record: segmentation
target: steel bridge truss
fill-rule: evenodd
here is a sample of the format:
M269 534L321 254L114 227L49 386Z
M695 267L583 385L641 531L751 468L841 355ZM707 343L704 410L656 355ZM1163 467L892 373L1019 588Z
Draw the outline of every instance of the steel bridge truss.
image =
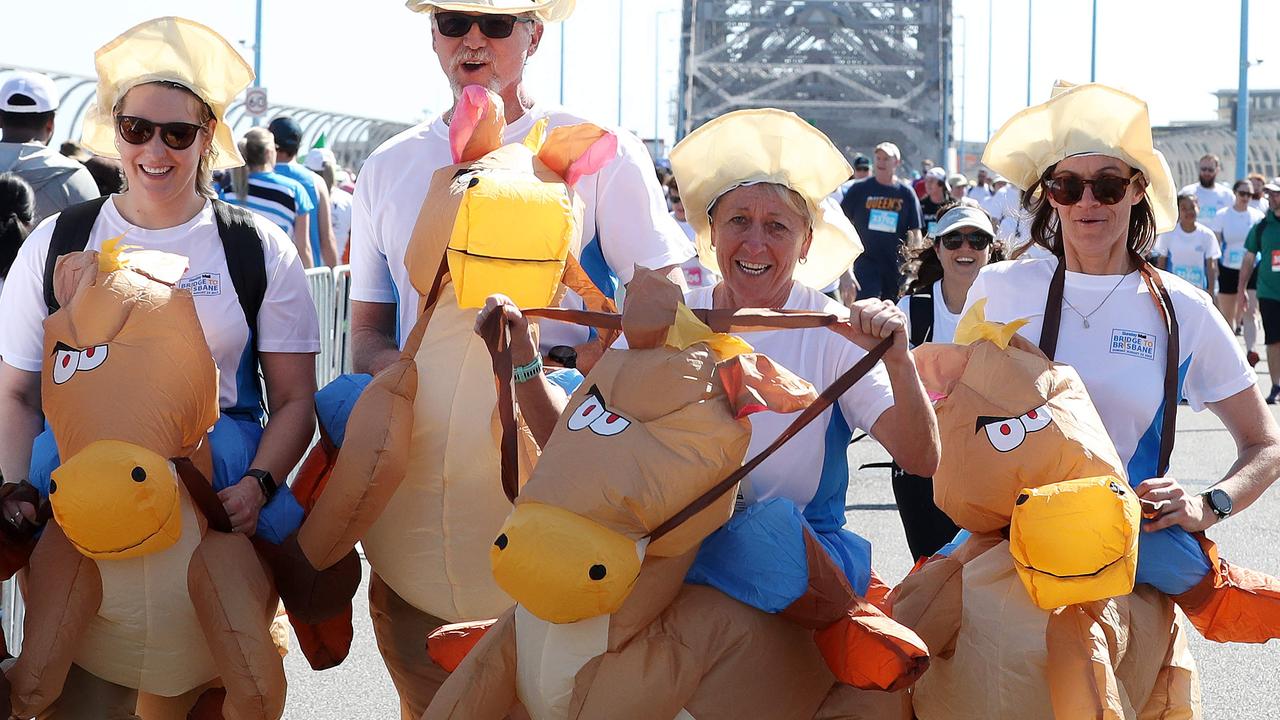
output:
M685 0L683 14L682 55L677 131L681 137L709 120L732 110L757 107L775 107L795 112L825 132L849 157L858 152L866 154L880 141L895 141L910 164L926 157L939 161L946 127L949 138L950 94L945 86L951 34L951 0Z

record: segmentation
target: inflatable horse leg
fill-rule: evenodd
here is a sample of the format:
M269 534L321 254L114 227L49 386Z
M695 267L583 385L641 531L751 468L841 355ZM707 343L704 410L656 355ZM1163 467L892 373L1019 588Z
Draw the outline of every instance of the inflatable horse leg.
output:
M222 714L229 720L277 720L283 713L286 684L282 659L270 637L268 629L277 608L277 600L272 585L250 542L244 536L210 531L193 552L188 571L188 589L208 646L226 690Z
M503 614L484 634L440 688L422 718L428 720L454 718L465 718L477 720L503 720L518 702L516 692L516 645L514 608Z
M863 690L844 684L836 684L832 689L814 717L814 720L909 720L913 717L909 693L905 690L892 693L872 690Z
M1097 601L1058 608L1050 616L1046 631L1048 680L1051 702L1056 720L1121 720L1125 719L1124 704L1115 672L1112 655L1116 640L1105 625L1102 616L1105 602Z
M298 543L307 560L318 570L324 570L343 559L379 517L403 480L413 426L413 406L417 391L417 364L410 358L402 358L378 374L360 396L350 415L348 426L360 430L347 435L327 483L298 533Z
M1145 704L1135 707L1137 720L1198 720L1202 715L1198 674L1189 646L1189 630L1180 619L1171 598L1150 586L1140 585L1124 599L1129 605L1128 652L1116 669L1116 675L1133 698L1136 694L1134 688L1151 688ZM1162 647L1167 647L1164 656L1157 661L1155 654Z
M1195 535L1209 559L1211 569L1202 580L1189 590L1173 597L1198 631L1207 639L1219 642L1263 643L1280 637L1280 579L1254 570L1239 567L1219 558L1216 544L1202 534Z
M96 564L73 547L54 520L47 523L43 534L32 555L26 597L41 599L26 608L22 654L6 675L12 687L13 714L28 717L40 714L61 695L80 638L91 620L97 613L102 601L102 582Z

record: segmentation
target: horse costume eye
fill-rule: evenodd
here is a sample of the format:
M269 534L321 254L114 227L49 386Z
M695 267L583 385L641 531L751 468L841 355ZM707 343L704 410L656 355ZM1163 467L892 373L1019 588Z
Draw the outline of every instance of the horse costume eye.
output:
M1049 425L1052 420L1052 415L1047 405L1042 405L1019 418L1027 432L1035 432L1040 430Z
M58 385L62 384L70 380L78 368L80 360L80 352L72 349L60 349L54 352L52 371L53 382Z
M101 365L106 360L108 353L108 346L104 344L88 348L80 352L77 367L77 371L87 371L95 369Z
M568 428L573 431L579 431L590 426L597 420L607 415L607 410L602 396L597 386L593 385L588 390L586 398L567 420Z
M630 421L623 417L615 413L609 413L602 415L590 423L590 429L598 435L607 437L617 435L629 427Z
M1010 452L1022 444L1026 435L1026 430L1018 417L990 423L984 426L988 438L994 448L1000 452Z

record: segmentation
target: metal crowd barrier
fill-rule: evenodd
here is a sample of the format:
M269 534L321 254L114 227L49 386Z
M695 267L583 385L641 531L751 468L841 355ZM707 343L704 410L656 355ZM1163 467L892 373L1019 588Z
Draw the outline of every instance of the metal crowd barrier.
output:
M344 265L332 269L325 267L306 270L307 283L319 318L321 348L316 360L315 370L317 386L322 387L343 373L351 373L351 346L349 340L349 304L350 266ZM9 652L16 656L21 649L24 614L24 603L15 577L0 584L0 624Z

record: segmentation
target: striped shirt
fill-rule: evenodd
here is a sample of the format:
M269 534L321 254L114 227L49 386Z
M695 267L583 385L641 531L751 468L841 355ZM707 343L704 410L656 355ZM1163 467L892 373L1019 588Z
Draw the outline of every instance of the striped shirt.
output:
M294 180L271 171L251 173L248 177L247 197L243 200L234 191L222 192L222 199L227 202L247 207L251 210L264 216L291 236L297 215L308 213L313 208L310 198L301 184Z

